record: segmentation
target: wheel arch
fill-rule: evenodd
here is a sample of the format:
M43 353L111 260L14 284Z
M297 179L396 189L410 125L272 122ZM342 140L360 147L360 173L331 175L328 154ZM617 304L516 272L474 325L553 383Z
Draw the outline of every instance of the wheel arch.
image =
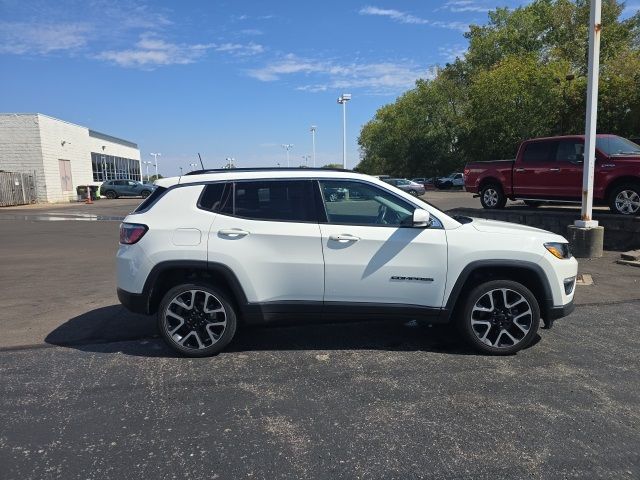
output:
M239 312L243 313L247 304L247 298L243 289L236 276L230 268L223 264L199 261L176 260L178 261L166 261L155 265L148 276L143 289L143 293L147 301L147 313L152 314L156 312L164 294L171 288L182 283L186 283L203 280L210 285L223 289L230 295L230 299Z
M618 177L611 181L607 186L605 190L604 198L605 202L610 200L610 196L613 190L617 187L623 184L636 184L640 187L640 177L629 175Z
M469 263L460 273L446 301L444 312L446 322L450 321L462 306L460 301L476 286L487 281L502 279L515 281L522 284L530 290L538 302L540 309L541 315L548 326L550 322L550 314L553 307L553 299L550 285L544 270L538 265L532 262L515 260L480 260Z
M505 193L503 185L501 181L497 178L493 176L488 176L481 179L478 184L478 192L479 194L482 189L482 188L489 184L493 184L501 188L504 194Z

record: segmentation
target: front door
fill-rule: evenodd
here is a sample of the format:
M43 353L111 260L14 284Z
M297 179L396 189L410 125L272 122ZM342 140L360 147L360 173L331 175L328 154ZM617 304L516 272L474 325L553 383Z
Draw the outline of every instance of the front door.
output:
M325 307L335 303L393 304L441 308L446 279L447 251L446 235L436 218L431 228L414 228L410 226L415 206L398 196L376 185L360 181L320 180L319 184L326 212L326 222L320 224L325 265ZM328 193L339 189L349 193L337 198L331 197Z

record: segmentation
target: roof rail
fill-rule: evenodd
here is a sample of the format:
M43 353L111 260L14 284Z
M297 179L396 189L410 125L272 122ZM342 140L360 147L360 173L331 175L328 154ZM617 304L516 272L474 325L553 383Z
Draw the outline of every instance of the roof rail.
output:
M301 167L256 167L252 168L211 169L189 171L185 176L206 174L213 173L227 173L232 171L237 172L251 172L274 171L326 171L353 172L352 170L336 168L325 168L321 167L317 168Z

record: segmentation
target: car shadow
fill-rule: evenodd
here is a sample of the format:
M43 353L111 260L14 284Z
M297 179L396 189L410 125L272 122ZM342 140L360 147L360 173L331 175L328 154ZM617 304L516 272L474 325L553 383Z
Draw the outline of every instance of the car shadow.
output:
M377 320L326 324L282 325L261 327L244 325L240 326L233 341L225 350L226 352L308 350L372 350L395 351L421 351L457 355L476 355L477 353L461 342L451 327L444 325L430 325L412 321ZM132 356L155 357L179 357L158 335L154 316L144 316L131 313L118 304L96 309L70 319L47 335L45 342L51 345L98 353L119 353ZM539 335L531 346L539 341Z

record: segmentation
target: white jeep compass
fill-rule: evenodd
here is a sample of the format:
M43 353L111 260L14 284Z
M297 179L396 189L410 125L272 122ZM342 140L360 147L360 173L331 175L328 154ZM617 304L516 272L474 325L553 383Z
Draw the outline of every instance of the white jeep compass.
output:
M572 312L577 265L563 237L538 229L514 224L467 218L453 218L417 198L370 176L343 171L319 169L241 169L197 172L183 177L157 180L158 188L121 225L117 265L118 297L130 311L157 315L159 332L171 347L188 356L207 356L221 351L232 339L238 325L256 323L355 320L388 318L400 321L415 319L430 323L454 323L465 340L485 354L511 354L527 346L535 337L541 321L549 328L555 319Z

